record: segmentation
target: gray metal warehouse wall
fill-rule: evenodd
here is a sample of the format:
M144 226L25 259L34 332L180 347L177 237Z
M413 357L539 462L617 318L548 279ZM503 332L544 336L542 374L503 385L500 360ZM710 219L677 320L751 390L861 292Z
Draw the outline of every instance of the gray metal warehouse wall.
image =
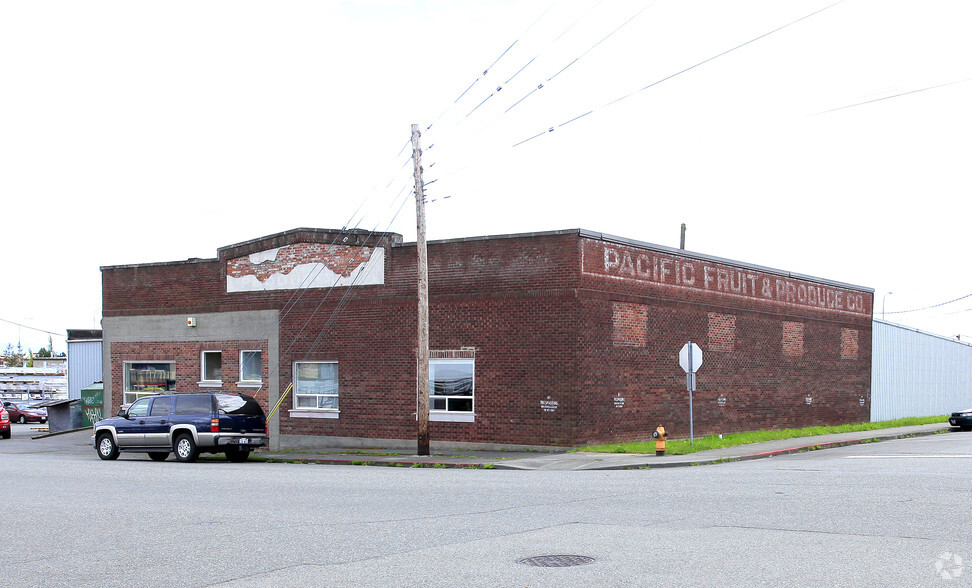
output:
M873 325L872 344L872 376L871 421L881 421L908 417L944 415L957 410L972 407L972 345L887 322L875 320Z

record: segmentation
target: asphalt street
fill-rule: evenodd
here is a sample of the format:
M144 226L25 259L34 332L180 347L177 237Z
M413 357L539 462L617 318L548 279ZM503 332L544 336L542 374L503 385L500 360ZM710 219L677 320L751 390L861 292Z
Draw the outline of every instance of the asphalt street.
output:
M112 462L99 461L84 432L34 440L18 425L13 439L0 441L0 483L5 499L3 584L13 586L297 586L712 586L786 585L791 586L965 586L972 575L972 528L968 524L972 470L972 433L947 433L698 467L584 471L382 467L293 463L155 462L134 453ZM566 567L535 567L519 561L548 554L590 557L589 563Z

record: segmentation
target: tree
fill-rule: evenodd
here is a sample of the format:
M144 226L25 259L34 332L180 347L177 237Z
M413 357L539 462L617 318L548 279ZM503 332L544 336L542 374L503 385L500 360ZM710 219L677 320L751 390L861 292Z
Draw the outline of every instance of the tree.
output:
M43 358L47 358L54 357L52 337L49 334L48 341L48 348L42 348L37 352L36 357Z
M23 354L19 352L19 344L16 350L12 344L8 344L2 355L0 358L3 364L9 367L23 367Z

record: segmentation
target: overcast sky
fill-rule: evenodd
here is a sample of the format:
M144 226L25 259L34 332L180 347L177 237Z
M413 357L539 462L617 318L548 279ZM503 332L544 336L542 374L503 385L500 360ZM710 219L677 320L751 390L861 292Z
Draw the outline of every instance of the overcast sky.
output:
M215 257L217 248L297 227L393 230L414 241L415 223L407 145L412 122L421 125L428 190L430 239L582 228L677 247L681 223L687 223L687 250L873 288L876 316L941 335L972 340L972 287L969 259L969 198L972 192L972 7L968 0L799 0L513 1L214 2L64 1L0 2L0 189L5 257L0 299L0 346L45 347L51 330L57 352L65 350L64 330L100 325L100 266Z

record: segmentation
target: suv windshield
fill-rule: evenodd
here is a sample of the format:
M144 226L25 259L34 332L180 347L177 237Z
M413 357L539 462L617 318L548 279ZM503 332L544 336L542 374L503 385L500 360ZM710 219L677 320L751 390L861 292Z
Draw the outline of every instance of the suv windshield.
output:
M258 402L253 398L244 394L234 394L220 393L215 395L219 408L221 414L233 415L254 416L264 417L264 413Z

